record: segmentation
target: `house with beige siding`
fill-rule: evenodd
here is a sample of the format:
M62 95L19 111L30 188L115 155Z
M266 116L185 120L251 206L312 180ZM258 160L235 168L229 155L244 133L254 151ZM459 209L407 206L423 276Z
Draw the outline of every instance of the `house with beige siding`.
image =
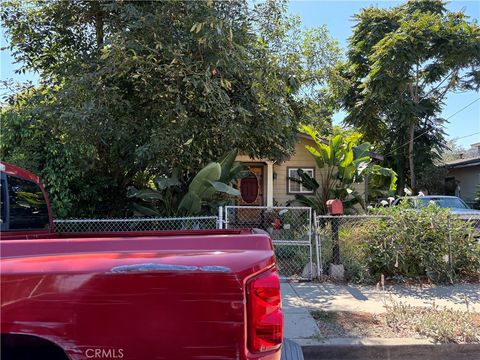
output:
M250 175L241 179L239 186L241 193L241 197L236 204L240 205L251 206L283 206L290 200L294 199L296 194L301 194L308 195L313 193L304 188L298 183L289 179L289 177L297 177L297 170L300 168L307 173L315 178L320 184L320 170L310 152L306 149L306 145L315 146L314 140L308 135L300 133L295 148L294 154L288 159L281 161L272 161L265 159L252 159L245 155L238 155L237 160L247 165L250 171ZM356 188L361 194L363 193L364 185L358 184Z

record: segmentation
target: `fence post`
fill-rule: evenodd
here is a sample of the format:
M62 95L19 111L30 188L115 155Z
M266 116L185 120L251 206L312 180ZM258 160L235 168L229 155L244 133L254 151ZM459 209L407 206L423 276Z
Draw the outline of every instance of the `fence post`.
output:
M219 229L223 229L223 207L221 206L220 205L218 209L218 213L217 228Z
M224 229L228 229L228 210L229 206L225 206L223 207L224 211L224 214L222 214L223 223Z
M451 214L448 214L448 239L449 237L448 249L449 255L448 253L448 258L451 282L454 282L452 281L453 277L453 271L452 252L452 235L451 230L452 232L451 226L452 228L451 219Z
M318 227L318 223L316 211L314 211L313 214L313 220L314 218L313 226L314 236L316 248L317 271L317 279L320 280L320 277L323 272L322 264L321 264L320 260L321 256L320 255L321 247L318 234L319 234Z
M333 252L332 255L332 263L335 265L340 265L340 253L339 238L338 234L339 220L337 217L332 217L331 221L332 231Z

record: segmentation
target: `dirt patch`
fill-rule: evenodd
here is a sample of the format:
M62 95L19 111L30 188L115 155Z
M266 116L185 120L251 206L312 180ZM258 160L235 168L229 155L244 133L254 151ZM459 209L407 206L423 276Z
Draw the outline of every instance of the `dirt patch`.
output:
M384 338L407 337L415 336L415 333L406 331L401 335L396 332L386 324L385 314L374 314L362 312L335 312L313 311L312 316L316 321L320 331L321 336L327 338L350 337L379 337Z
M396 310L385 313L376 314L361 312L340 312L312 311L312 316L316 321L320 331L320 338L334 338L349 337L358 338L362 337L385 338L402 338L406 337L417 338L428 338L435 342L448 343L480 343L480 314L474 313L465 313L460 316L464 321L460 323L454 323L450 316L459 314L449 312L449 310L429 310L411 307L401 313Z

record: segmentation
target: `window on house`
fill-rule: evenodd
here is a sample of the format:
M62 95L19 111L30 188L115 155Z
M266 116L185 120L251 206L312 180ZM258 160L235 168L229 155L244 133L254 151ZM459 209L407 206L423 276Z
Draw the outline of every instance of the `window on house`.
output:
M313 194L313 191L307 189L301 184L295 181L290 179L291 178L299 178L297 171L300 168L288 168L288 193L293 194L299 193L304 194ZM311 177L314 177L314 168L301 168L305 173Z

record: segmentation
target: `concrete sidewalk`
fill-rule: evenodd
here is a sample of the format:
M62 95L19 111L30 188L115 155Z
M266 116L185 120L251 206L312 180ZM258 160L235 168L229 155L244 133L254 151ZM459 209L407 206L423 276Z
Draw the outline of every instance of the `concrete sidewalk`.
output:
M392 300L415 306L430 306L434 305L460 310L467 310L467 304L470 311L480 312L480 285L472 284L465 284L449 286L430 286L426 287L412 286L386 286L384 290L378 289L374 286L346 285L340 285L328 283L289 283L299 299L290 299L293 305L301 302L307 309L317 309L327 311L343 311L377 313L385 313L384 303Z
M308 311L313 310L362 312L377 313L385 312L384 302L392 300L399 301L414 306L430 306L434 304L439 306L462 310L467 310L467 303L470 311L480 312L480 285L468 284L463 285L447 286L414 287L410 286L390 286L381 291L374 286L344 285L325 283L282 283L282 302L285 321L285 336L303 345L318 342L321 337L319 329ZM335 341L349 343L361 341L363 339L339 339Z
M289 283L281 283L282 299L282 309L284 316L284 337L288 338L295 341L312 338L318 338L320 334L319 329L315 321L310 314L306 305L295 291L294 287Z

